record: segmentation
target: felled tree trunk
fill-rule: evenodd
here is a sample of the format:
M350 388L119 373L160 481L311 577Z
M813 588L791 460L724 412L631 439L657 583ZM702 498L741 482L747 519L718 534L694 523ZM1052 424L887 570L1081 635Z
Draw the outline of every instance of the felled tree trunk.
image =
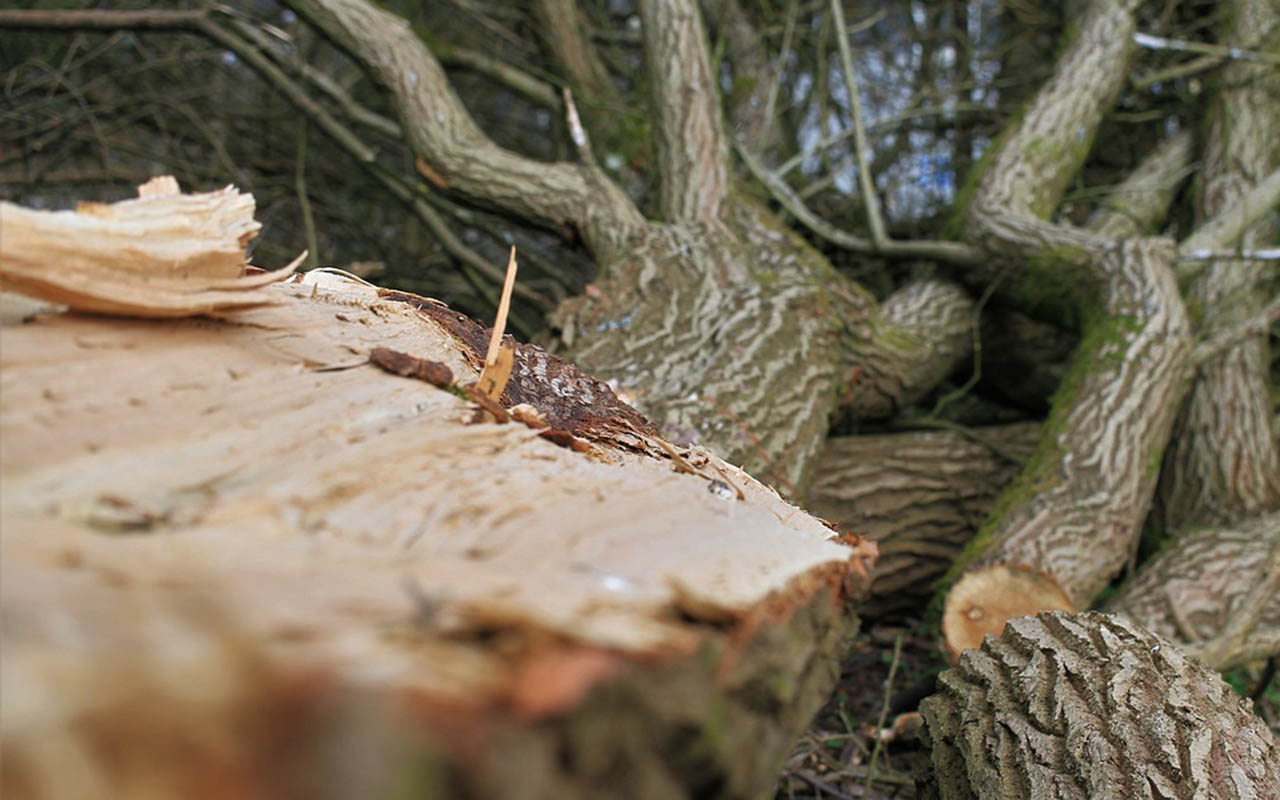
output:
M1011 621L1004 635L965 653L958 665L939 676L939 692L921 703L932 770L923 774L919 789L921 798L1003 800L1052 797L1061 800L1104 798L1204 798L1248 800L1280 797L1280 743L1249 705L1216 674L1166 641L1121 618L1090 612L1074 616L1053 612Z
M857 626L846 603L863 589L874 546L835 540L829 529L732 466L697 448L674 448L600 382L534 346L514 345L514 370L504 392L477 408L472 387L485 358L486 329L437 303L322 272L251 291L257 307L203 318L149 320L60 313L8 321L0 335L0 486L0 600L3 604L3 794L10 797L432 797L680 797L711 791L730 798L766 792L793 739L833 686L842 644Z
M831 437L818 459L807 507L815 514L877 543L879 555L870 595L862 609L865 614L882 614L924 607L935 585L985 520L999 494L1035 446L1039 425L1027 423L975 429L970 437L948 431L928 431L883 435Z

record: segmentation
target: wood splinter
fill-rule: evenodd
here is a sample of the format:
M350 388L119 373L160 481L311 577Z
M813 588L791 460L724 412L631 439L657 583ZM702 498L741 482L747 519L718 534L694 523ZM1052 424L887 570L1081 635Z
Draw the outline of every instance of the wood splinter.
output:
M502 343L517 269L516 250L514 244L511 248L502 292L485 359L485 365L476 384L477 389L496 404L500 399L509 380L514 364L514 347Z

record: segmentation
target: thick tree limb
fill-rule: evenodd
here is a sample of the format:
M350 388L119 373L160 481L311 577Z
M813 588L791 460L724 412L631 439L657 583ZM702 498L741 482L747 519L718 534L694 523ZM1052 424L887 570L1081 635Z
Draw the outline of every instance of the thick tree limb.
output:
M720 216L729 186L728 152L724 132L717 84L711 74L703 26L696 0L645 0L640 3L655 117L655 132L661 164L661 207L666 221L709 223Z
M872 346L858 348L854 356L860 371L840 403L846 413L857 419L887 418L895 415L927 394L969 357L972 350L972 334L976 325L974 303L963 289L952 283L934 280L909 284L885 299L872 321L875 331Z
M453 90L440 65L404 20L360 0L297 0L289 6L325 32L369 69L391 93L405 134L415 153L424 158L457 190L544 224L577 226L592 247L605 247L642 221L638 212L617 186L594 179L585 168L574 164L537 162L498 147L477 126Z
M1203 527L1181 533L1173 544L1145 565L1108 604L1108 610L1126 615L1156 634L1187 645L1194 645L1215 669L1225 669L1250 648L1258 650L1280 635L1280 594L1266 584L1277 581L1275 559L1280 540L1280 512L1272 512L1235 525ZM1235 620L1237 625L1247 622L1254 628L1242 637L1227 629Z
M943 575L988 515L1000 491L1018 471L1020 460L1032 454L1038 434L1038 424L1023 423L972 430L969 436L947 431L921 431L882 435L829 437L817 463L807 505L812 513L877 542L879 557L865 613L880 614L924 608L936 580Z
M559 64L570 83L580 96L594 97L609 91L608 74L596 48L587 35L587 23L580 8L571 0L538 0L534 6L547 47Z
M1165 445L1191 368L1190 328L1173 275L1174 247L1165 239L1111 240L1044 222L1087 154L1089 141L1122 84L1132 45L1134 3L1098 0L1089 6L1074 40L1065 47L1052 76L1004 138L979 179L967 218L967 237L1000 257L1009 273L1001 291L1025 307L1051 300L1083 323L1083 341L1055 400L1036 451L952 576L969 566L1003 565L1045 576L1082 609L1127 562L1157 480L1152 465ZM1009 604L993 592L992 607L1003 608ZM993 274L989 268L977 271L975 277Z
M1190 132L1184 131L1162 143L1140 162L1138 166L1123 182L1107 195L1100 207L1085 224L1088 229L1101 236L1114 239L1151 233L1164 218L1182 182L1190 172L1192 137Z

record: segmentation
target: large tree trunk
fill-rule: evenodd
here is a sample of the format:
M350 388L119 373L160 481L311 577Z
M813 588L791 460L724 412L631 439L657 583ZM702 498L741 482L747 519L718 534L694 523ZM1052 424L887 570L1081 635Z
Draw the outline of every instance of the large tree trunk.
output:
M921 781L921 797L945 800L1054 798L1058 800L1200 798L1255 800L1280 798L1280 743L1251 708L1216 673L1182 654L1177 647L1122 619L1092 612L1074 616L1052 612L1011 621L1003 636L989 639L939 678L939 692L921 704L932 769Z

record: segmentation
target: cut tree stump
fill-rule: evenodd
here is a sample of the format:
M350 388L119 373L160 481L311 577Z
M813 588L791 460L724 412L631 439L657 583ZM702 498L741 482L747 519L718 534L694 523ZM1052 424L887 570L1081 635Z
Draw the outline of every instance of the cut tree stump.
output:
M922 774L918 786L921 798L1003 800L1038 798L1061 800L1165 800L1274 800L1280 797L1280 743L1244 698L1237 696L1221 677L1164 640L1119 617L1093 612L1074 615L1050 612L1011 620L1001 638L989 637L979 649L965 651L957 666L940 675L938 693L921 703L932 770Z
M481 367L488 330L436 303L320 271L252 291L268 304L206 318L138 320L50 312L7 321L0 336L0 548L0 601L3 605L2 793L8 797L592 797L758 796L769 791L783 757L838 678L838 653L857 627L850 602L865 589L875 546L833 532L742 472L701 449L672 447L604 385L535 347L516 344L512 379L491 412L478 409L467 389Z

